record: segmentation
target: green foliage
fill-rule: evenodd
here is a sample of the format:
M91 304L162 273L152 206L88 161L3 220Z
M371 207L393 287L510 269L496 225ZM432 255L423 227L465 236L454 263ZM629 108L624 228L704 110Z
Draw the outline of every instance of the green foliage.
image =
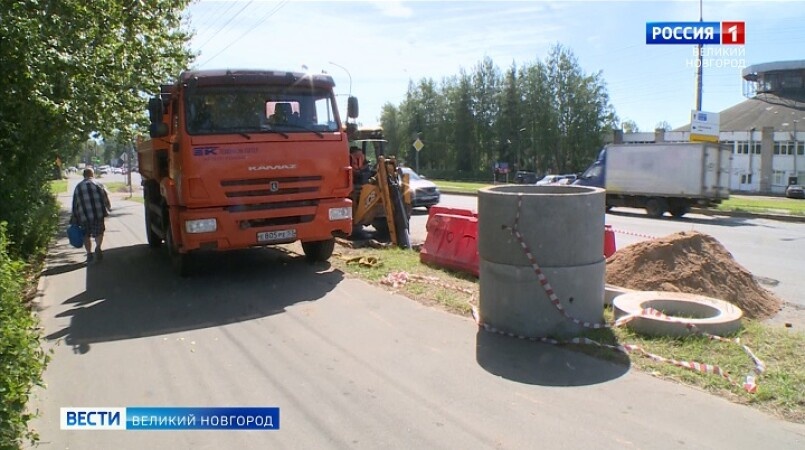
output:
M422 171L459 171L466 173L481 173L490 171L496 161L508 161L513 170L560 173L581 171L594 159L602 144L603 131L612 129L616 121L601 73L584 74L572 52L560 45L555 45L545 60L519 67L514 64L504 72L499 71L490 58L486 58L469 71L461 70L458 75L437 83L430 79L422 79L418 83L410 82L406 99L397 107L388 103L384 106L381 121L391 148L410 163L416 157L411 145L418 136L426 146L419 156Z
M64 161L73 161L89 136L119 136L119 142L129 142L138 125L146 122L144 98L190 63L191 56L186 46L190 36L182 27L181 13L190 0L152 0L147 2L123 0L72 0L50 1L26 0L0 0L0 141L0 222L8 223L0 227L0 417L0 448L16 447L28 435L25 407L31 386L39 382L46 358L41 352L34 319L23 303L24 263L44 252L55 229L58 208L50 190L54 162L59 157ZM115 142L111 142L107 151L115 152Z
M0 224L0 420L0 448L16 448L23 439L36 440L36 435L28 430L28 422L33 416L27 412L26 407L32 386L42 384L41 376L48 359L40 346L41 335L37 327L37 321L25 305L23 297L26 267L24 262L11 256L8 251L9 244L5 222Z
M51 234L34 226L40 211L47 211L48 182L57 155L66 161L74 160L82 142L91 134L111 135L118 133L128 142L138 123L145 124L143 95L158 91L159 85L175 75L190 62L191 56L185 46L190 36L182 29L181 12L190 0L155 0L147 2L134 2L123 0L67 0L56 2L44 2L33 0L0 0L3 19L0 23L0 120L0 202L0 219L9 222L10 250L11 255L25 255L38 248Z

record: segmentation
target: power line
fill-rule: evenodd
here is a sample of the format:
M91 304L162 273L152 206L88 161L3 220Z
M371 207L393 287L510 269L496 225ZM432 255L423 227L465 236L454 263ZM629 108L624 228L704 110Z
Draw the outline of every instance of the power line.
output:
M221 31L239 15L244 10L254 1L251 0L245 4L241 9L228 20L217 30L202 44L198 48L204 47L208 43Z
M288 3L289 0L283 0L265 15L258 20L256 24L251 27L238 37L232 41L202 64L202 66L207 64L228 49L237 42L251 32L256 28L264 23L268 19L272 16Z
M211 29L222 20L226 18L228 13L237 5L237 2L230 2L228 6L222 4L221 7L216 9L216 12L208 17L212 17L212 20L208 26L209 29ZM223 11L219 13L218 11ZM207 17L204 18L207 19Z

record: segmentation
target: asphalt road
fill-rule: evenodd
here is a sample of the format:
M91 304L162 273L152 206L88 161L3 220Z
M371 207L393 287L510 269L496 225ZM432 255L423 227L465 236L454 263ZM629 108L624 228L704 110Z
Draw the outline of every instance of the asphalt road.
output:
M785 301L805 308L805 266L805 223L746 217L714 216L691 213L680 219L668 216L658 219L647 217L643 210L624 208L616 208L606 215L606 224L611 225L616 232L617 249L649 238L645 236L659 237L681 231L694 230L709 234L719 240L733 256L737 262L753 273L763 286L772 291ZM443 195L440 205L477 210L477 198L473 196ZM427 217L424 209L416 212L411 223L413 240L424 240Z
M145 244L142 205L115 199L112 217L108 220L106 257L100 264L84 267L82 250L73 249L62 238L52 249L41 285L40 314L53 358L45 374L46 389L38 390L30 406L42 414L33 424L41 435L40 449L413 448L804 448L805 428L695 390L630 370L627 360L601 361L567 349L481 333L469 319L445 313L351 278L325 264L310 265L294 252L260 249L204 257L201 262L202 276L182 280L171 273L164 252L150 250ZM277 431L59 431L59 408L66 406L280 406L282 428Z

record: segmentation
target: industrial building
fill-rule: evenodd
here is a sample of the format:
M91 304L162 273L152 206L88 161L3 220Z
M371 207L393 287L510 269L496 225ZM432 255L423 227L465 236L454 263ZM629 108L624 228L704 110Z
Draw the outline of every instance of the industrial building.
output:
M731 191L764 194L782 194L788 184L805 184L805 60L763 63L746 67L742 72L746 100L720 112L720 142L732 148ZM658 130L647 133L624 133L616 131L613 137L614 142L633 143L689 141L690 126L686 125L673 131Z

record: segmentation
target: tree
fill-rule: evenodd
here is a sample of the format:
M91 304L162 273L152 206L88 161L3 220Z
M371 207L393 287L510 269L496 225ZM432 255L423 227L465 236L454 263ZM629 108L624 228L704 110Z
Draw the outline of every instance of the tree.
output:
M622 130L626 133L635 133L640 132L639 128L636 123L636 122L630 119L628 119L623 122L622 123Z
M662 122L658 122L655 126L655 130L673 131L673 127L666 121L660 121Z
M605 131L613 128L616 120L601 73L587 74L582 71L576 58L569 49L556 44L545 60L518 67L514 63L502 74L490 58L485 58L470 71L460 69L458 76L444 79L439 87L430 79L423 79L416 83L410 80L406 99L400 104L396 118L391 109L384 108L383 123L388 130L393 125L401 139L400 150L413 153L409 145L418 135L427 145L422 160L431 168L444 169L460 176L489 172L492 162L503 160L513 162L518 169L576 171L583 169L600 149Z
M37 214L32 212L45 205L49 196L47 181L57 155L65 160L76 154L91 132L110 135L117 131L123 139L131 139L138 123L145 124L144 95L157 92L159 85L188 65L192 57L186 45L191 35L182 28L181 13L190 0L152 0L144 3L124 0L67 0L56 2L0 0L4 17L0 25L0 129L0 180L1 221L8 220L13 252L25 253L42 246L47 233L37 230Z

